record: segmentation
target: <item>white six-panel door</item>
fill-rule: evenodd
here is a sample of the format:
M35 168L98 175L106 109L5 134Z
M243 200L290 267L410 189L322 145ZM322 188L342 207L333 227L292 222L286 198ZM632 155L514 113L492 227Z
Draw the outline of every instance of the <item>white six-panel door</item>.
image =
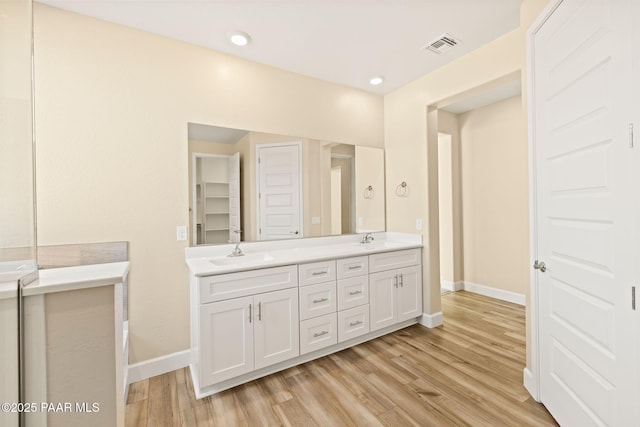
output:
M537 260L545 264L546 271L539 270L535 278L538 296L538 343L540 399L562 426L621 426L640 425L634 414L638 403L638 382L635 337L638 333L637 322L631 303L633 280L633 262L637 263L637 246L633 241L634 214L630 202L640 190L640 184L632 179L630 153L629 125L633 122L628 95L630 84L630 52L627 2L623 0L564 0L535 33L532 40L533 58L532 126L536 206L535 211L535 243Z
M257 167L258 173L258 240L266 240L302 237L301 210L301 182L300 145L296 143L287 145L272 145L258 146L257 151L258 163Z

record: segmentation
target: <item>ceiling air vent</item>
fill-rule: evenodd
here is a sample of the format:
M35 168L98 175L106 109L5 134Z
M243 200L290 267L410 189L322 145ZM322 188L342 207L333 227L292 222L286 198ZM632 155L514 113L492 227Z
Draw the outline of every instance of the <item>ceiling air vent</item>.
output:
M423 49L431 51L438 54L444 53L462 43L461 41L448 33L444 33L436 39L430 42L423 47Z

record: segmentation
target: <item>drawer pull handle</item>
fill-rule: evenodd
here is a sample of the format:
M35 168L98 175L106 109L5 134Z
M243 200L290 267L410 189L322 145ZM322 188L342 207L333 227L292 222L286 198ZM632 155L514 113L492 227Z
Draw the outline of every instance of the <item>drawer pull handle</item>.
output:
M313 271L312 276L316 276L323 275L328 273L328 270L324 270L326 271L320 271L314 272Z
M323 336L328 334L330 332L326 331L323 331L319 333L314 333L313 337L315 338Z
M350 321L349 326L355 326L359 325L363 323L362 321L358 320L359 321L351 322Z
M314 304L323 302L328 301L328 298L319 298L321 299L317 299L313 300L313 302Z
M355 295L361 294L364 292L360 290L356 290L358 291L349 292L349 294L350 296Z
M362 267L362 265L357 265L355 266L349 266L348 269L351 270L361 269Z

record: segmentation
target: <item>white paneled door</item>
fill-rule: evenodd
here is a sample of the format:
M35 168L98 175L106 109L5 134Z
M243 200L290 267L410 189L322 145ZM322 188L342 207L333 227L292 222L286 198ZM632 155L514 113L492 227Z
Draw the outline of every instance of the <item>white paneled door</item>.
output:
M292 238L302 237L301 210L301 182L300 145L296 143L284 145L262 146L257 147L258 166L258 240L264 240Z
M534 157L535 229L536 282L538 297L538 343L540 399L562 426L623 426L640 425L634 413L638 405L638 386L636 337L638 333L637 312L632 309L633 263L638 261L632 233L635 220L631 204L640 190L640 184L632 179L632 146L630 140L630 126L633 122L628 95L631 84L628 3L622 0L563 0L532 35L533 62L532 145Z

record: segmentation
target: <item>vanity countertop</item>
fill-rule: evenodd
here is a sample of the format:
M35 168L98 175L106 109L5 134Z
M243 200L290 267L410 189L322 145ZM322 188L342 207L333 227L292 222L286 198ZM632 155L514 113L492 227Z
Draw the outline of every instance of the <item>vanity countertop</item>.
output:
M39 278L31 284L23 288L23 295L27 296L45 294L56 292L83 289L115 284L124 282L129 272L129 261L122 262L87 265L39 270Z
M320 261L330 259L364 256L372 254L407 249L422 248L422 236L410 234L381 232L372 234L376 240L365 244L360 243L362 235L353 235L290 240L253 242L241 243L240 247L245 255L237 257L228 257L235 245L204 246L187 248L186 255L186 262L193 275L200 277L263 268Z

